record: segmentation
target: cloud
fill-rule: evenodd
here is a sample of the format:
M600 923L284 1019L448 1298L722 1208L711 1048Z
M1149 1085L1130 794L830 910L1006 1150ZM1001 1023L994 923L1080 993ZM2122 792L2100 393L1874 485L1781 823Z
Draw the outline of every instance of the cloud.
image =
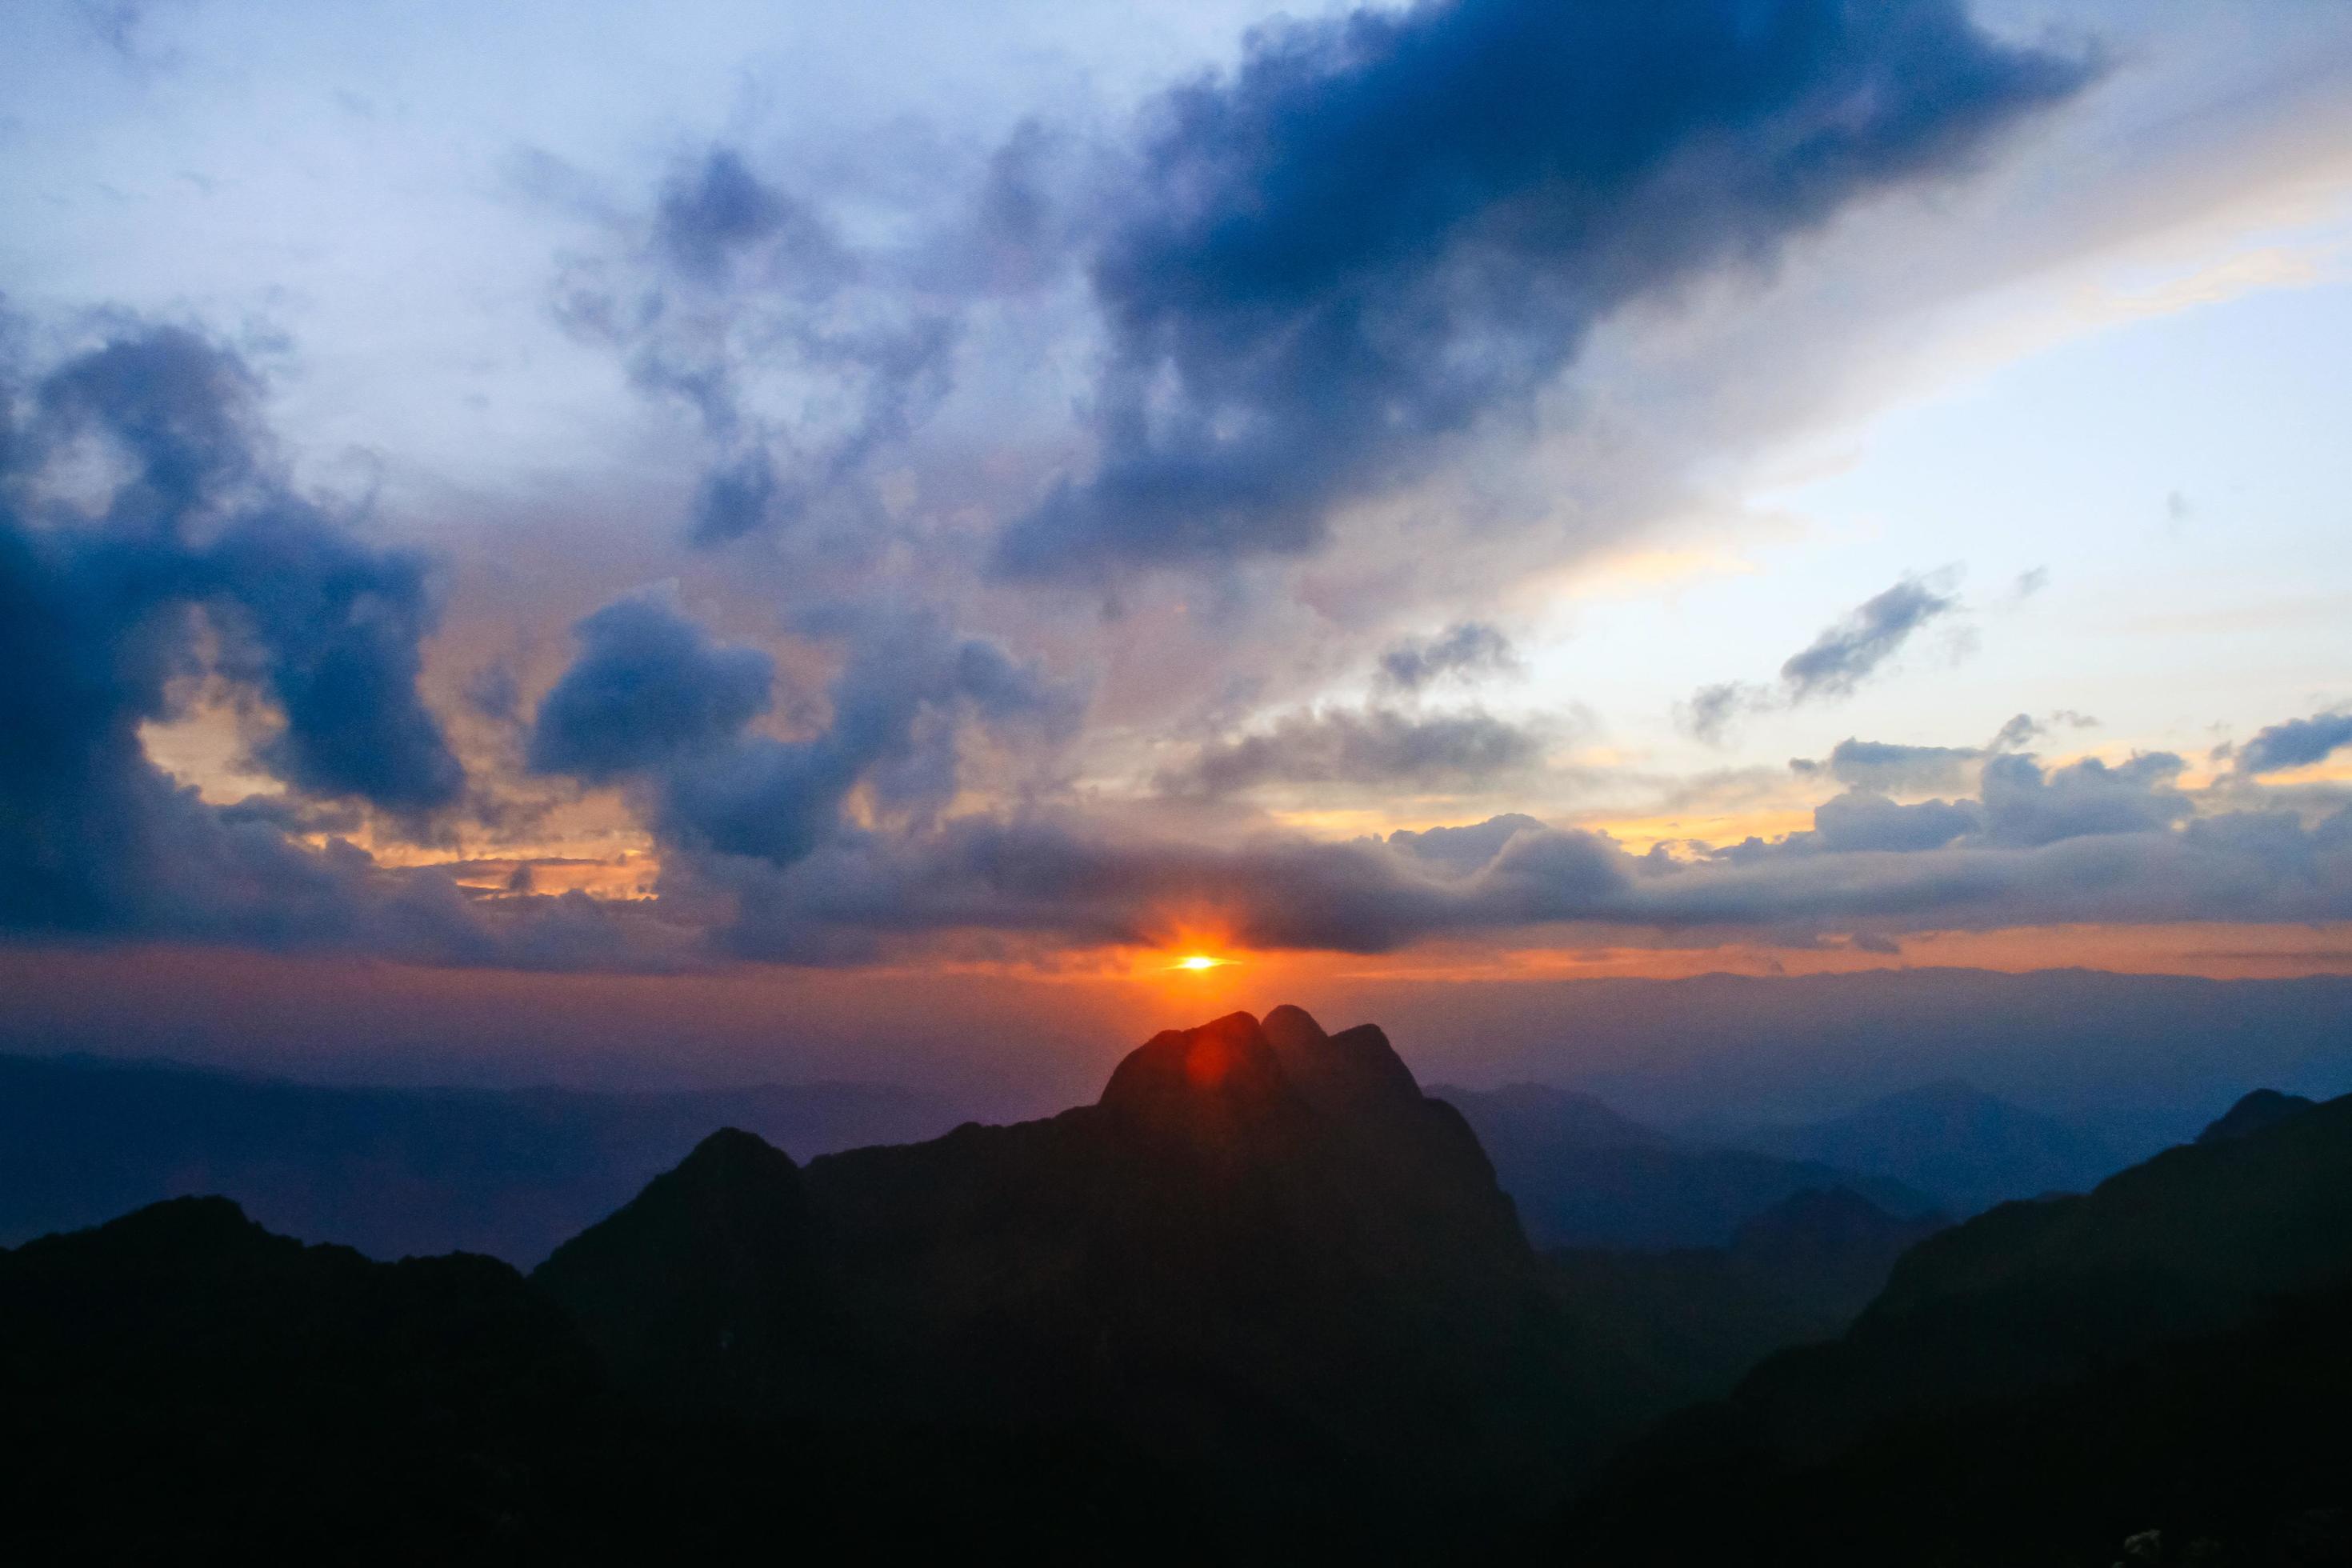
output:
M1726 682L1699 687L1685 703L1678 705L1675 717L1678 726L1696 738L1709 744L1719 744L1728 738L1731 726L1744 714L1767 710L1775 704L1770 689L1745 682Z
M667 595L641 595L611 604L579 623L580 655L541 703L530 740L531 766L593 783L628 782L639 789L657 838L691 855L752 858L780 868L800 861L841 827L841 812L852 791L868 785L878 808L920 824L951 801L958 786L958 733L961 723L1053 745L1068 736L1082 700L984 640L955 637L931 615L842 605L812 619L804 629L845 641L847 655L828 692L831 718L818 733L789 742L748 730L770 708L773 662L760 649L719 646Z
M1521 667L1516 650L1505 634L1484 623L1467 621L1455 624L1433 638L1402 640L1391 646L1380 655L1379 674L1382 683L1398 689L1415 692L1446 677L1465 679L1486 674L1514 672Z
M1905 852L1940 848L1982 828L1983 814L1974 802L1949 803L1939 799L1911 805L1899 805L1885 796L1861 789L1852 789L1814 809L1815 834L1822 847L1833 851L1877 850Z
M917 279L919 262L889 249L850 245L820 208L763 179L740 150L719 144L673 174L660 188L649 217L594 214L604 225L603 246L573 258L558 287L557 314L576 337L614 349L638 390L693 410L713 449L685 520L688 542L709 547L795 525L826 507L870 514L873 458L912 433L950 391L964 301Z
M1842 622L1825 629L1809 646L1786 660L1779 673L1789 702L1795 705L1821 696L1844 696L1897 653L1916 630L1958 607L1957 596L1939 591L1924 579L1907 578L1864 602Z
M593 784L712 750L730 741L770 707L774 662L764 651L746 647L719 647L676 608L674 595L666 593L617 600L582 620L574 628L581 654L539 704L529 741L528 763L537 773L569 774Z
M307 794L356 796L395 812L427 812L455 804L464 786L464 771L420 697L421 647L438 618L425 560L413 552L369 549L298 503L285 501L248 511L227 525L207 552L229 613L224 669L247 677L275 698L286 721L281 731L257 749L256 756L273 774Z
M1458 872L1468 872L1493 860L1511 837L1523 831L1543 831L1546 826L1535 817L1510 813L1472 826L1434 827L1423 830L1397 830L1385 840L1390 847Z
M1984 749L1909 745L1849 738L1837 743L1824 764L1802 763L1800 773L1821 766L1842 784L1877 792L1917 793L1964 788L1988 753Z
M2225 920L2325 921L2352 918L2352 809L2307 829L2288 813L2232 813L2174 827L2131 826L2120 812L2053 836L2002 834L1989 803L1937 802L1918 807L1843 796L1817 833L1687 860L1629 854L1604 836L1507 818L1448 832L1439 854L1423 853L1429 835L1335 843L1282 835L1219 845L1109 830L1072 816L964 816L919 836L842 835L788 869L738 861L719 883L736 906L719 940L737 954L804 962L850 962L946 931L983 931L1088 942L1159 943L1184 926L1213 922L1243 946L1383 952L1434 938L1516 935L1533 942L1547 926L1706 940L1767 931L1782 940L2044 924Z
M707 285L723 281L735 260L759 251L770 277L808 294L822 294L845 279L853 268L825 225L803 205L761 183L736 150L715 146L696 167L674 176L661 194L654 226L654 245L658 253L687 278Z
M2304 719L2295 719L2265 728L2233 752L2236 771L2252 776L2316 763L2352 741L2352 710L2340 710Z
M350 831L359 805L415 821L458 805L466 776L416 690L421 643L435 623L427 571L418 557L369 547L276 477L254 412L255 377L229 351L184 329L118 323L110 339L0 395L0 407L32 410L0 446L0 927L16 933L196 937L288 946L352 944L450 958L495 947L445 878L387 873L340 838L315 848L299 836ZM215 807L149 761L140 730L176 719L195 676L225 682L256 710L252 763L278 776L289 793ZM94 442L115 481L93 489L60 479Z
M1442 785L1481 784L1534 766L1541 758L1544 742L1538 732L1480 711L1423 716L1376 708L1362 710L1328 709L1285 716L1268 731L1204 745L1185 763L1160 775L1161 789L1172 794L1223 795L1268 785L1302 784Z
M2146 753L2113 768L2094 757L2047 773L2032 756L2008 755L1988 762L1982 775L1982 799L1989 836L1995 843L2038 846L2074 837L2149 832L2168 827L2191 816L2194 804L2173 784L2186 764L2172 753Z
M1958 609L1959 600L1946 588L1951 571L1929 578L1907 577L1864 603L1782 664L1778 687L1735 681L1702 686L1675 709L1676 722L1684 731L1708 744L1722 744L1739 717L1797 706L1821 698L1850 695L1859 684L1891 659L1918 628Z
M1815 0L1762 9L1715 3L1621 6L1528 0L1458 0L1272 26L1253 34L1238 69L1176 89L1156 106L1129 184L1130 204L1094 253L1092 275L1111 348L1097 396L1098 458L1090 475L1065 482L1004 534L1000 563L1016 576L1099 576L1125 567L1303 552L1318 543L1334 506L1423 471L1447 445L1496 413L1522 414L1574 357L1591 326L1622 305L1724 264L1765 265L1786 241L1873 193L1963 171L2001 130L2074 92L2090 74L2084 63L1996 42L1950 0L1906 0L1867 7Z

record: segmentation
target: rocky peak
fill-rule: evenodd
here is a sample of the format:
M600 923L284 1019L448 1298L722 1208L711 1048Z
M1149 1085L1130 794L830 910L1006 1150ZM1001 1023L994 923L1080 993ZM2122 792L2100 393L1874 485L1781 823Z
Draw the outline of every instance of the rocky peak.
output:
M1097 1103L1107 1111L1155 1123L1189 1125L1260 1121L1295 1108L1298 1098L1259 1021L1247 1012L1237 1012L1189 1030L1165 1030L1129 1054L1113 1072Z

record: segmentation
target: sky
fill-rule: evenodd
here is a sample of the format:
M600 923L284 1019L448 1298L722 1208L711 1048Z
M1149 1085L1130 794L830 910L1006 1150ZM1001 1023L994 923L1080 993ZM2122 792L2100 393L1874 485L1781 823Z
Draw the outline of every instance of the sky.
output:
M2278 979L2352 973L2352 14L2337 4L1700 3L771 5L32 3L12 8L0 98L0 971L139 997L211 973L234 995L365 974L370 1005L436 1016L452 994L539 999L656 979L708 1009L892 1017L890 1056L938 1060L959 1027L1050 1043L1120 1009L1168 1015L1385 985L1958 966Z

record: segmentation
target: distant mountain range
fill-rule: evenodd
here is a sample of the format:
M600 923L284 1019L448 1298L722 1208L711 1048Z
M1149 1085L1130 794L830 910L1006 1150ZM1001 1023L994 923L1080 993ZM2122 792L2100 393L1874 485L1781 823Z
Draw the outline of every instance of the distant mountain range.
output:
M1845 1116L1806 1124L1754 1127L1723 1134L1727 1142L1782 1158L1817 1163L1890 1180L1929 1195L1937 1205L1955 1215L1973 1215L2011 1199L2086 1190L2129 1163L2101 1139L2054 1118L2029 1110L1953 1079L1880 1098Z
M226 1194L268 1228L305 1240L343 1243L379 1259L466 1250L533 1265L564 1238L611 1211L715 1129L731 1124L809 1153L937 1136L961 1119L945 1101L905 1088L843 1083L672 1093L601 1094L562 1089L480 1090L323 1087L184 1068L79 1058L0 1057L0 1246L94 1223L166 1197Z
M1532 1241L1540 1247L1704 1247L1727 1246L1743 1223L1801 1193L1843 1187L1895 1215L1918 1215L1936 1209L1936 1200L1894 1179L1819 1160L1795 1159L1675 1136L1626 1119L1591 1096L1542 1085L1517 1084L1486 1091L1435 1085L1430 1093L1460 1109L1488 1153Z
M1422 1089L1376 1027L1329 1034L1296 1007L1159 1035L1122 1060L1097 1101L1049 1119L797 1161L751 1130L721 1129L525 1276L489 1258L383 1261L271 1235L222 1198L183 1197L0 1254L0 1441L21 1458L0 1472L0 1516L30 1558L183 1555L698 1557L794 1548L824 1555L1019 1554L1053 1560L1534 1559L1582 1563L2340 1563L2352 1487L2352 1101L2250 1096L2201 1138L2071 1196L2003 1204L1958 1226L1888 1212L1846 1184L1783 1194L1712 1247L1534 1249L1469 1121ZM1538 1121L1568 1143L1684 1152L1681 1143L1563 1100Z

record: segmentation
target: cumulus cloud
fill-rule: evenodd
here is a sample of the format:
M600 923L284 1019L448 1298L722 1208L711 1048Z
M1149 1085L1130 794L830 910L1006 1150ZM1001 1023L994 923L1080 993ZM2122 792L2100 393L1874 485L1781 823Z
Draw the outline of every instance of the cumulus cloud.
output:
M1801 760L1791 765L1800 773L1824 772L1843 784L1882 793L1916 793L1963 788L1988 752L1980 748L1910 745L1849 738L1839 742L1823 763Z
M1386 841L1391 847L1459 872L1468 872L1493 860L1511 837L1523 831L1543 831L1546 825L1535 818L1520 814L1507 814L1471 826L1433 827L1421 830L1399 830L1391 834Z
M1543 739L1537 731L1480 711L1426 715L1376 708L1362 710L1328 709L1284 716L1267 731L1204 745L1182 765L1161 774L1160 786L1171 793L1223 795L1267 785L1304 784L1439 785L1478 785L1534 766L1542 758Z
M1939 848L1983 827L1983 812L1975 802L1934 800L1916 805L1899 805L1885 796L1860 789L1852 789L1814 809L1815 834L1822 847L1834 851L1873 850L1912 851Z
M2337 710L2311 717L2292 720L2263 729L2233 752L2236 771L2252 776L2317 763L2352 742L2352 710Z
M1112 346L1097 397L1098 462L1009 529L1000 559L1016 575L1098 575L1122 567L1301 552L1318 542L1333 506L1423 471L1444 445L1498 411L1520 411L1570 363L1593 323L1623 304L1720 264L1765 262L1786 241L1873 193L1964 169L2005 126L2074 92L2089 74L2084 63L1995 41L1950 0L1858 6L1818 0L1759 10L1723 5L1570 5L1535 0L1434 0L1401 11L1367 9L1257 31L1238 70L1177 89L1154 109L1124 213L1094 254L1092 275Z
M667 595L639 595L604 607L575 627L581 652L542 702L533 722L530 756L534 768L594 784L625 781L639 790L658 838L691 855L745 858L783 868L804 858L839 827L842 809L854 789L868 785L878 806L920 823L946 806L956 792L959 722L1054 743L1076 722L1079 698L984 640L955 637L934 616L841 605L804 628L843 640L847 657L828 692L831 718L815 735L787 741L749 730L771 708L773 662L756 647L719 646Z
M1520 668L1518 657L1509 639L1499 630L1484 623L1466 621L1453 625L1433 638L1401 640L1383 650L1379 658L1379 677L1384 686L1414 693L1439 680L1513 672Z
M2033 757L2014 754L1995 759L1984 768L1981 795L1990 838L1996 843L2036 846L2074 837L2148 832L2170 826L2190 816L2195 805L2174 784L2186 764L2171 753L2146 753L2113 768L2095 757L2046 772Z
M757 647L718 646L663 593L619 600L585 617L574 629L581 654L538 705L529 742L529 763L536 772L569 774L596 784L714 748L731 740L771 706L774 662Z
M389 874L340 838L313 848L306 836L351 830L360 806L415 821L458 805L466 775L417 691L421 642L435 624L428 571L416 556L370 547L277 477L255 413L255 376L227 350L182 328L121 326L110 339L0 395L12 416L0 454L0 925L16 932L202 937L285 944L350 942L446 957L493 947L446 879ZM216 807L163 772L146 755L141 728L181 717L190 676L225 682L264 717L249 762L281 779L289 795ZM59 483L57 468L96 442L118 480L95 496Z

